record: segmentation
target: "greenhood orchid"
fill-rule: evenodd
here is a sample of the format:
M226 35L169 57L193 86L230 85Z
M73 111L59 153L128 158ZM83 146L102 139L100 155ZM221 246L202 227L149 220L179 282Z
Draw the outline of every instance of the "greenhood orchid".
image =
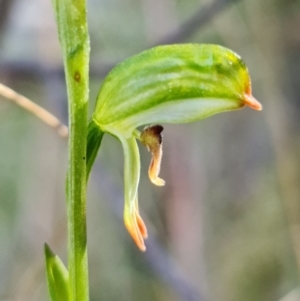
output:
M141 141L152 152L152 159L149 170L150 180L155 184L160 186L164 185L164 181L158 177L162 152L161 123L184 123L193 122L223 112L239 109L245 106L258 110L262 109L261 104L252 96L250 77L246 66L239 56L230 50L216 45L194 44L159 46L143 52L128 59L116 66L108 75L104 81L98 95L95 109L89 127L87 156L88 174L95 158L104 132L114 136L121 142L124 153L124 183L125 197L124 219L125 225L138 247L144 252L145 248L144 240L147 236L146 227L139 213L138 202L138 188L140 173L140 161L137 140ZM144 125L148 125L141 133L137 128Z

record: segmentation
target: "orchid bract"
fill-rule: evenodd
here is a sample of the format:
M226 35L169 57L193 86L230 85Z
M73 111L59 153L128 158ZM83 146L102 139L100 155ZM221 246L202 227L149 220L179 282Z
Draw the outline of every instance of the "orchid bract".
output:
M48 289L50 294L51 300L56 301L69 301L70 299L68 287L69 281L69 273L64 265L57 255L55 255L47 244L45 244L45 248L46 270L47 275Z
M250 77L246 66L239 56L230 50L220 46L212 45L187 44L185 45L176 45L160 46L147 50L128 59L116 66L108 75L100 88L95 109L89 126L87 155L88 173L93 163L104 132L108 133L118 138L122 145L124 153L124 182L125 198L124 219L126 227L139 248L145 250L144 240L147 236L147 230L138 210L138 189L140 170L140 161L137 140L141 141L152 152L152 159L149 170L150 180L157 185L164 186L164 181L158 177L162 152L161 145L161 135L162 127L158 124L169 123L184 123L193 122L223 112L239 109L246 105L257 110L261 110L262 106L256 99L252 97ZM141 134L137 128L144 125L149 125Z

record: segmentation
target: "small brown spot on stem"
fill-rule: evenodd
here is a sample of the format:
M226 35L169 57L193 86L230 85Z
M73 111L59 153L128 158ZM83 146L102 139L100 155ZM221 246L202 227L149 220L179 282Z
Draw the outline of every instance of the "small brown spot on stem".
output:
M77 70L74 75L74 79L76 82L80 82L81 78L81 76L79 72Z

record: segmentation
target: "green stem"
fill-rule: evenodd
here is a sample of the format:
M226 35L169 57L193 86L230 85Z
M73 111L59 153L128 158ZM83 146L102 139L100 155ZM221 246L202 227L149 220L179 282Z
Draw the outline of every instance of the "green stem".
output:
M69 152L69 165L67 189L68 193L68 235L69 243L68 247L69 261L70 296L72 301L85 301L89 300L88 287L88 269L87 246L86 212L86 175L86 163L85 159L86 155L86 136L87 134L86 127L80 126L87 123L87 103L78 109L75 102L73 105L70 105L70 134L69 143L70 147Z
M69 110L69 162L67 182L68 236L68 259L69 281L69 291L70 301L89 301L88 277L87 239L86 218L86 148L88 103L89 93L89 39L87 23L86 0L52 0L56 14L59 36L63 54L68 96Z

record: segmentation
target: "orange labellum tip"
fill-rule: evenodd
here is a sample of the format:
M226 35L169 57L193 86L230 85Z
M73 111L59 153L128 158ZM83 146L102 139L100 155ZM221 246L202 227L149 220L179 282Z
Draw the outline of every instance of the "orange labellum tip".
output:
M142 131L140 138L142 142L148 149L151 152L152 156L148 172L149 177L152 183L158 186L164 186L166 182L162 179L158 177L159 171L160 173L160 168L162 156L162 136L161 132L163 131L163 127L160 125L151 125L151 126L144 127L146 128Z

